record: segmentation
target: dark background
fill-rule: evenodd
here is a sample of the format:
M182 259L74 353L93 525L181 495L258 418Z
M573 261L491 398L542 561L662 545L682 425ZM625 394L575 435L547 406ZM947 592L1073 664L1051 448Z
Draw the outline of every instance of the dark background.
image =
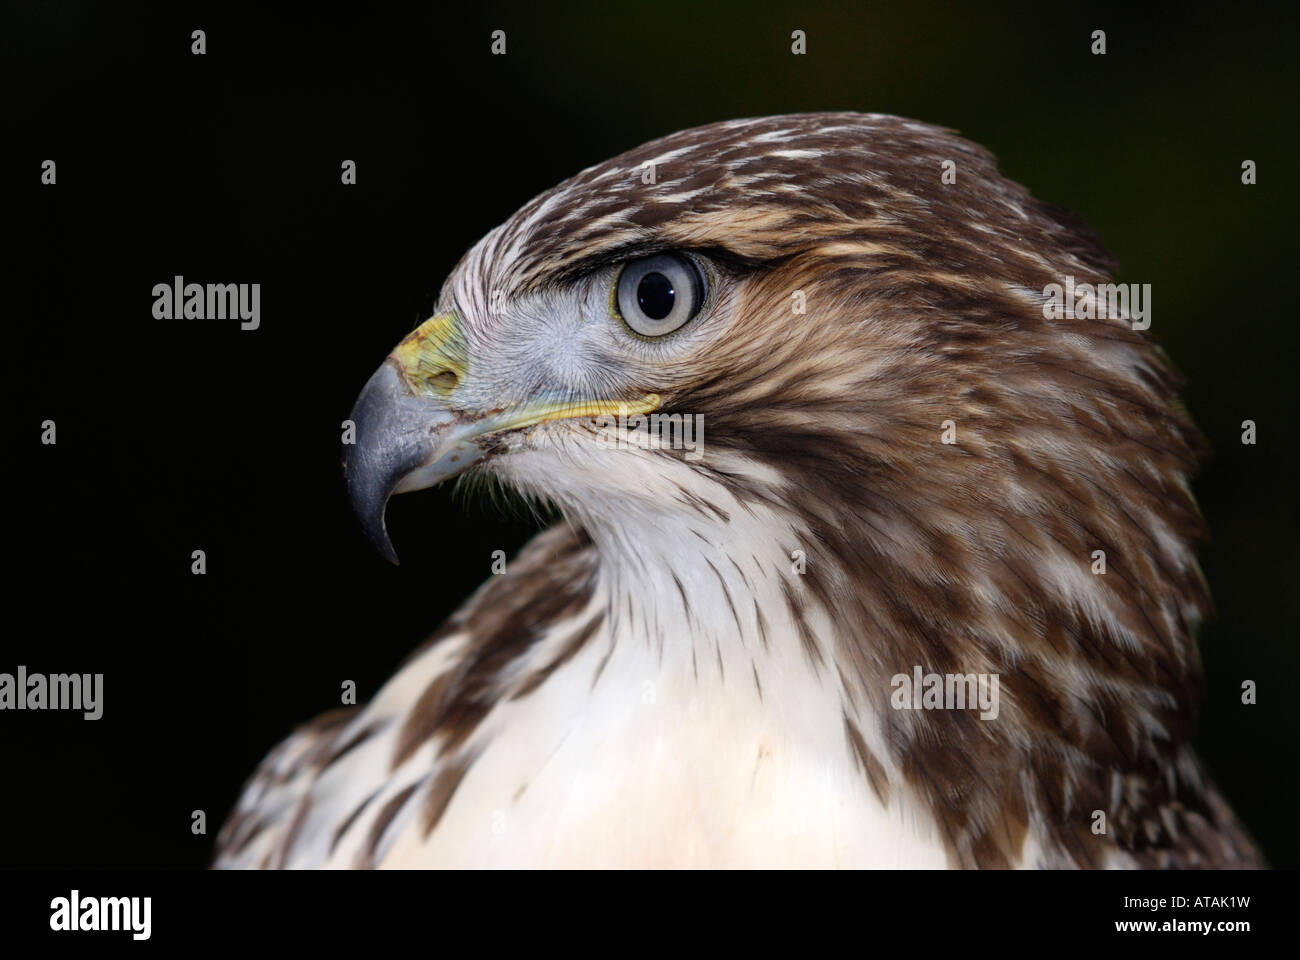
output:
M28 3L3 24L4 62L19 69L5 102L6 269L6 526L0 671L105 673L104 719L54 712L0 714L0 866L201 866L242 782L268 748L298 723L337 704L344 679L368 699L407 653L488 574L492 549L516 550L536 521L436 491L393 501L388 520L404 565L391 569L363 539L348 510L338 469L339 425L372 369L430 309L443 278L467 247L538 192L580 169L654 137L720 119L832 108L890 112L952 127L996 152L1006 174L1092 223L1122 263L1121 281L1153 284L1153 333L1188 377L1187 403L1215 449L1195 488L1214 535L1202 558L1220 613L1202 636L1207 683L1198 747L1275 866L1297 866L1297 621L1295 225L1297 221L1295 14L1237 4L1135 11L1072 3L965 10L951 3L817 7L791 3L418 7L399 17L368 6L238 14L225 3L180 10ZM191 281L262 283L262 328L244 333L236 321L154 321L152 287L179 273ZM1259 683L1259 705L1240 705L1241 680ZM508 55L490 56L490 32L507 30ZM1108 55L1089 54L1091 30L1107 30ZM43 159L58 162L58 186L39 185ZM209 836L190 834L192 810L207 811ZM40 424L57 421L58 446L39 445ZM792 29L807 31L808 55L790 55ZM207 550L207 576L189 574L193 549ZM358 185L339 184L342 160L357 161ZM1240 184L1242 160L1257 161L1259 185ZM1257 421L1258 445L1240 444L1240 422ZM207 31L207 55L190 55L192 29Z

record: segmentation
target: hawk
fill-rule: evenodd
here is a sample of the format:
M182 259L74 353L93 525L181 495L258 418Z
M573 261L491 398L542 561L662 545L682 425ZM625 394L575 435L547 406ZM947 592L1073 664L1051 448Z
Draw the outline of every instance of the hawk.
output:
M1211 603L1193 551L1204 527L1188 483L1205 445L1178 400L1179 379L1150 337L1120 316L1053 317L1043 306L1053 284L1104 285L1114 265L1087 227L998 174L992 155L946 130L892 116L826 112L725 122L676 133L587 169L533 200L472 247L445 282L433 316L400 342L366 384L353 411L357 442L343 448L344 479L362 526L394 562L383 516L387 498L461 475L485 477L557 505L565 521L535 538L416 651L367 706L331 713L299 729L273 750L250 780L218 840L217 867L1214 867L1259 865L1259 855L1188 744L1201 683L1195 632ZM928 694L930 676L995 678L998 707L979 712ZM914 673L925 702L898 702ZM688 445L677 425L702 426Z

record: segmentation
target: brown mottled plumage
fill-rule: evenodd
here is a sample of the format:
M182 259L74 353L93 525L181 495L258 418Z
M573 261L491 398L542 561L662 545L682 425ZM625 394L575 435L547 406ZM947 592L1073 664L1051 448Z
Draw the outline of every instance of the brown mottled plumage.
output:
M659 139L583 172L532 201L470 251L445 284L437 314L454 318L465 365L445 362L438 409L465 421L546 396L572 403L656 396L659 412L702 416L707 429L700 459L677 450L599 449L590 412L476 437L475 469L559 504L571 525L544 534L474 596L363 712L297 733L265 761L221 836L217 863L225 866L653 863L922 865L935 852L948 866L1253 866L1261 861L1188 746L1201 680L1194 630L1211 605L1192 550L1205 531L1187 483L1204 446L1178 401L1179 380L1149 336L1120 319L1045 319L1043 289L1056 282L1105 283L1113 264L1087 228L999 175L990 154L938 128L879 115L817 114L722 123ZM620 337L591 319L618 264L668 250L707 262L711 288L698 318L658 343ZM999 675L1003 705L994 721L967 710L892 710L891 678L917 665L930 673ZM644 786L624 755L642 756L648 730L681 744L714 738L717 771L709 781L644 758L673 813L657 835L632 815ZM723 840L718 832L797 833L782 811L808 805L803 764L831 771L832 786L806 786L843 823L872 821L861 841L820 837L770 848ZM506 845L472 835L476 807L533 818ZM647 681L666 698L652 720L630 719ZM750 794L725 772L758 743ZM955 162L956 183L941 182L943 162ZM1096 550L1105 551L1106 574L1091 572ZM714 802L678 807L695 790ZM882 840L907 829L898 849Z

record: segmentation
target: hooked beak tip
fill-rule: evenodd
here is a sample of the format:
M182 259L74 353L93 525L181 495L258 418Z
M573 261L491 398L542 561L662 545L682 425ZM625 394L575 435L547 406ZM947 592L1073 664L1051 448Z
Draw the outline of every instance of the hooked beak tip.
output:
M367 537L385 559L396 566L399 561L386 529L385 515L388 500L402 477L422 460L427 442L407 428L408 418L402 415L407 396L393 367L386 362L371 378L360 395L350 415L355 431L353 442L344 444L342 454L342 469L351 506Z
M363 521L362 526L367 537L383 557L394 566L400 566L400 561L386 529L385 512L381 507L376 518L370 522Z
M399 565L399 560L386 528L386 508L390 492L385 483L375 483L373 475L368 476L357 469L358 464L350 446L345 448L342 465L350 501L358 521L365 535L383 557L394 565Z

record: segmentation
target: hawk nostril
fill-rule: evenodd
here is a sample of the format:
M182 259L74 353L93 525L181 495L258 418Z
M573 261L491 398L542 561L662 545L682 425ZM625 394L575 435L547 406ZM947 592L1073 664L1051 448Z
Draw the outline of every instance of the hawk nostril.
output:
M445 370L435 375L428 378L428 383L434 390L449 392L455 389L459 382L459 378L456 373L450 370Z

